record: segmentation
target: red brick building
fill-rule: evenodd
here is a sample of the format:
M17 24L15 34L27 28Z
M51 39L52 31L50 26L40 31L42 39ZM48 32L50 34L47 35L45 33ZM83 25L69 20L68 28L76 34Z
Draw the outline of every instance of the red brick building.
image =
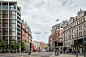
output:
M26 51L30 50L30 43L32 43L32 38L31 31L29 27L26 22L24 24L24 20L22 20L21 29L21 40L25 42L25 49Z
M55 49L55 41L59 42L56 44L58 45L60 43L64 44L63 43L63 31L62 24L60 23L58 24L53 26L52 29L52 33L49 37L49 45L48 45L50 49ZM60 46L57 48L62 49L63 46Z

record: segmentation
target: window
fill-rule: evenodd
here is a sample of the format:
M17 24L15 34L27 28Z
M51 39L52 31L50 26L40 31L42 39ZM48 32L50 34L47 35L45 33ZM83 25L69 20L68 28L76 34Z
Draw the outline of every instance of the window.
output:
M79 38L80 36L80 31L79 33Z
M77 24L78 26L78 22L77 20Z
M3 31L3 35L8 35L8 31Z
M60 35L61 37L61 32Z
M8 37L7 36L3 36L4 41L5 40L8 40Z
M83 21L85 21L85 17L84 16Z
M73 20L74 22L74 19Z
M8 8L8 3L3 3L2 5L2 9L5 10L9 9Z
M73 34L72 37L73 39Z
M12 4L9 5L9 10L15 10L16 9L16 5Z
M73 34L73 30L72 28L72 32Z
M16 12L14 11L9 11L9 18L16 18Z
M81 18L81 22L82 24L82 20Z
M1 2L0 4L0 10L1 8Z
M84 28L86 28L86 24L84 22Z
M2 13L2 18L8 18L8 11L7 10L3 10Z
M1 21L0 19L0 23L1 25Z
M8 31L8 28L3 28L4 33L5 32Z
M76 21L75 24L76 26Z
M9 31L9 35L16 35L16 32L11 31L10 33Z
M14 36L9 36L9 39L12 40L16 40L16 37Z
M81 28L82 30L82 26L81 24Z
M79 29L80 31L80 27L79 25Z
M14 28L9 28L9 31L16 31L16 29Z
M81 35L82 37L82 33L81 31Z
M15 24L9 24L10 27L15 27Z
M77 21L77 16L76 19Z
M11 20L13 19L9 20L9 23L16 23L16 20Z
M79 25L81 23L79 19Z

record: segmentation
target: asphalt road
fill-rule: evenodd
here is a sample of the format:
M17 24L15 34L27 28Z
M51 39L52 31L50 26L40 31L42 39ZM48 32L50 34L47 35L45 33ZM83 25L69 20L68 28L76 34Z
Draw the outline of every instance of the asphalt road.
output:
M18 53L10 54L12 53L6 54L0 54L0 57L47 57L55 55L54 54L54 52L35 52L37 53L34 52L30 55L27 54L29 53Z
M17 53L11 54L13 53L5 54L0 54L0 57L76 57L76 55L70 54L59 54L59 56L53 56L56 54L53 52L38 52L36 53L34 52L30 55L27 54L29 53ZM83 57L85 56L79 55L77 56L79 57Z

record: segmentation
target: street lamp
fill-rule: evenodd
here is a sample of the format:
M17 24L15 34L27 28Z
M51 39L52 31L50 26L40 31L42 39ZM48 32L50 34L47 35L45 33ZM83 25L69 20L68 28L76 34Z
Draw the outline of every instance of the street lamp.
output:
M76 41L77 45L76 56L77 57L78 57L78 26L77 28L77 43Z
M34 34L38 34L38 41L39 43L39 34L41 34L41 32L38 32ZM38 50L38 43L37 44L37 48ZM39 48L40 49L40 46ZM40 50L39 50L39 51L40 51Z

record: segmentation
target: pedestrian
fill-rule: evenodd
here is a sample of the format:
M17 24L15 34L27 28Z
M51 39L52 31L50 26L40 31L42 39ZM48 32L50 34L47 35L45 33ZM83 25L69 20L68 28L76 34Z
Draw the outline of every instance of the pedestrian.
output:
M30 53L30 50L28 52L30 56L31 51Z
M57 49L57 57L59 55L59 51Z
M62 54L62 50L60 50L60 54Z

